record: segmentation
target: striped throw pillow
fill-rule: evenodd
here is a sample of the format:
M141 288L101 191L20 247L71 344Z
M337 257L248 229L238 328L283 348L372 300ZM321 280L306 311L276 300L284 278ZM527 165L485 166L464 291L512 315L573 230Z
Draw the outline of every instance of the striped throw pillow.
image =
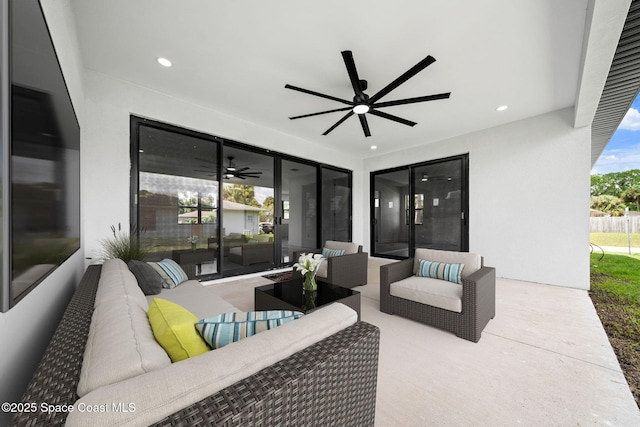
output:
M344 255L345 250L323 248L322 251L322 255L324 258L328 258L336 256L340 256Z
M168 289L174 288L189 279L183 269L174 261L170 259L165 259L157 262L147 262L160 276L163 280L162 287Z
M303 316L303 313L294 311L282 310L268 310L270 311L238 312L226 313L205 318L195 323L196 328L207 343L214 349L220 348L224 346L242 339L276 327Z
M451 264L429 261L420 259L419 265L416 276L423 277L434 278L449 281L454 283L461 284L461 274L465 264Z

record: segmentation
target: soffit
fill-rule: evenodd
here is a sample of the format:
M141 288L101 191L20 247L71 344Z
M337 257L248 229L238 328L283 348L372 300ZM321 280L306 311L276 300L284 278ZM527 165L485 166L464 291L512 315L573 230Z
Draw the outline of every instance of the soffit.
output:
M598 159L640 91L640 0L633 0L630 7L609 71L592 124L592 152L591 157L592 167Z
M277 131L361 157L375 155L432 142L573 106L578 88L587 5L588 0L498 0L468 1L406 0L397 2L328 0L321 2L302 2L293 0L217 2L206 0L71 0L85 68L156 90ZM369 81L370 93L375 93L427 55L433 55L437 61L383 99L390 100L452 91L451 99L386 108L387 112L419 123L413 128L375 117L368 119L373 137L365 138L357 118L350 119L327 136L321 134L341 117L341 113L291 121L287 117L341 107L327 100L284 89L286 83L347 99L354 95L339 51L352 49L360 77ZM154 62L159 55L172 59L174 66L166 70ZM508 110L498 114L495 109L502 104L510 105ZM375 153L368 149L373 143L380 148Z

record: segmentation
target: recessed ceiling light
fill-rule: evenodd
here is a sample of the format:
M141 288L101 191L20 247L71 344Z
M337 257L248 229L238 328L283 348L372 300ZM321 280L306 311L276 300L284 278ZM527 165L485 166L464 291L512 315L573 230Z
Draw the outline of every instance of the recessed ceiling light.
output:
M508 107L507 105L503 105L498 107L497 106L496 111L502 112L500 111L504 111L509 108Z
M377 148L377 146L375 145L373 145L371 146L370 147L371 150L376 150Z
M172 62L171 61L167 59L162 57L158 57L157 60L157 62L161 65L165 67L170 67L172 66Z

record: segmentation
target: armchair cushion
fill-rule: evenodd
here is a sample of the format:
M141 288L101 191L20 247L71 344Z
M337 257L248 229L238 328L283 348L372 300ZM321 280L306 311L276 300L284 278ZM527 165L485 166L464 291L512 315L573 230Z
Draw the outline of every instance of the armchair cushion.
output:
M336 256L340 256L344 255L345 250L337 249L330 249L326 247L322 249L322 255L324 258L328 258Z
M458 284L461 284L461 273L464 268L464 264L451 264L429 261L421 259L419 262L418 270L415 276L444 280Z
M359 245L357 243L349 242L343 242L327 240L325 243L324 248L328 249L337 250L344 250L344 254L351 254L358 253L359 249Z
M452 282L438 279L414 276L412 276L390 284L390 295L400 298L431 306L437 307L454 312L462 313L462 305L463 287Z
M466 265L461 274L461 279L465 279L472 274L477 271L482 267L482 257L477 254L465 252L458 252L420 248L415 249L413 273L416 274L419 266L420 260L425 260L451 264L458 263Z

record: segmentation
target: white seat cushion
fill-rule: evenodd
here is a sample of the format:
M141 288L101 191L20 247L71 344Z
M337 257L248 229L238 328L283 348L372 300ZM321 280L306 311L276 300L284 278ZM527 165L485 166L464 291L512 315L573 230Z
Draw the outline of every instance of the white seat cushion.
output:
M462 285L456 284L448 281L430 278L412 276L400 281L390 284L390 294L396 297L460 313L462 312L462 297L463 289Z
M151 295L146 297L149 302L156 297L168 300L184 307L200 319L218 314L230 312L241 311L218 295L214 293L213 289L208 286L204 286L199 282L195 280L189 280L172 289L163 289L159 295Z

